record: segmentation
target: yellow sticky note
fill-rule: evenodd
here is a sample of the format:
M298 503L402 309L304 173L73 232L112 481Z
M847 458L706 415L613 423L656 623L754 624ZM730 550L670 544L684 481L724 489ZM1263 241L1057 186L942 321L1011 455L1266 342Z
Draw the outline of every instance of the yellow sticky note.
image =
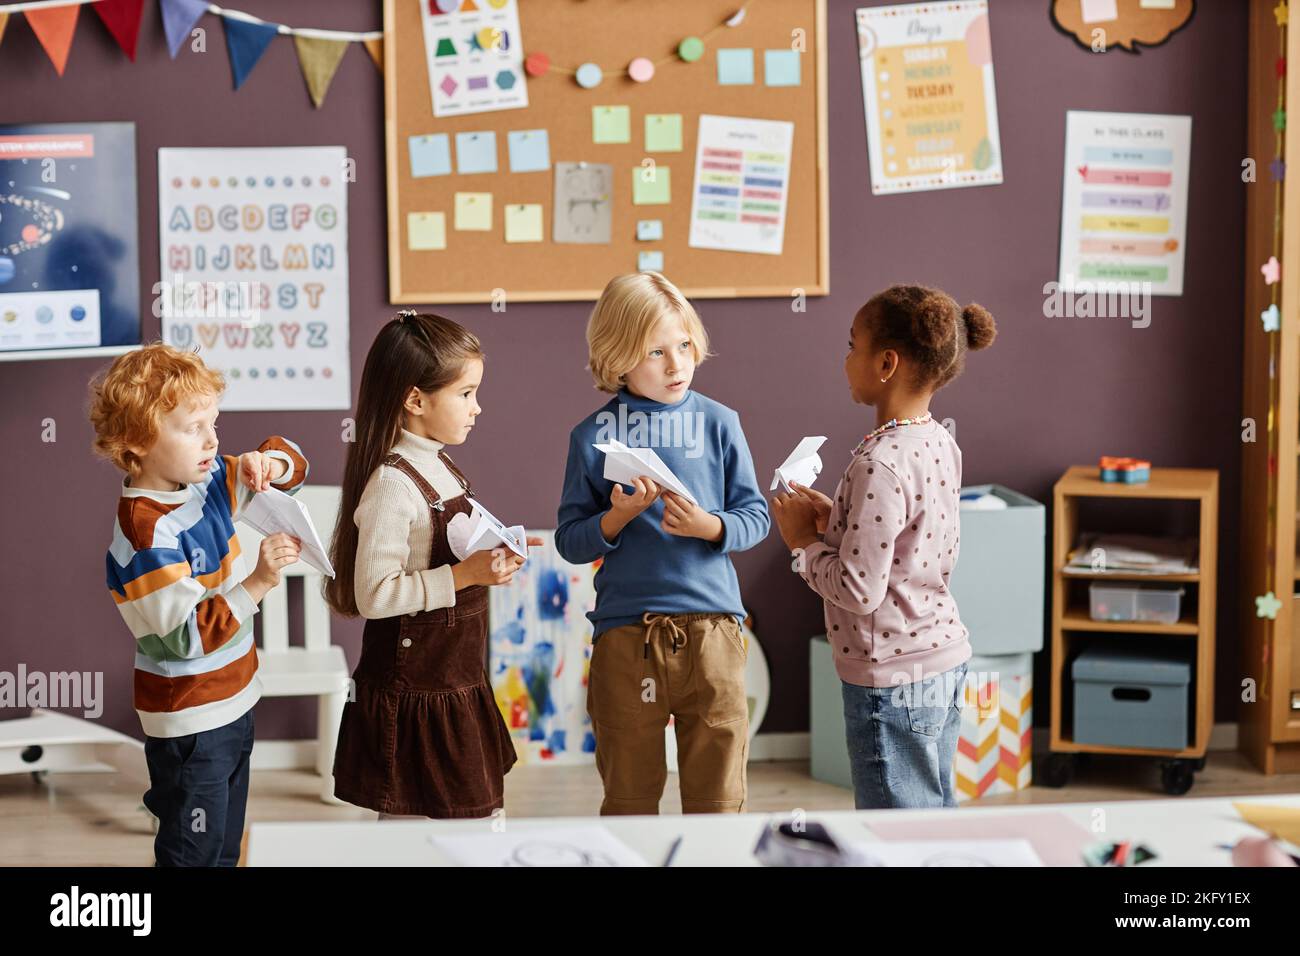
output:
M446 237L445 214L441 212L409 212L407 228L408 236L408 248L413 251L442 250L446 248Z
M455 230L490 231L492 227L492 203L493 197L491 193L468 193L456 192L455 197Z
M663 166L645 166L632 169L633 181L633 201L635 205L668 204L671 200L670 177L670 169Z
M593 143L629 143L631 139L630 110L629 106L592 106Z
M543 242L543 213L541 204L512 204L504 206L505 218L506 241L510 243Z
M647 114L645 118L645 147L648 152L677 152L682 150L682 114Z

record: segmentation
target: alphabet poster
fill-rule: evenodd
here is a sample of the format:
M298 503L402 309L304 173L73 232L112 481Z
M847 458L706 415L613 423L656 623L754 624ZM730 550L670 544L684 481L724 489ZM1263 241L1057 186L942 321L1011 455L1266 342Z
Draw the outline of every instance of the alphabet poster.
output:
M1062 291L1075 291L1081 282L1098 288L1117 283L1140 284L1154 295L1182 295L1191 129L1191 116L1067 111L1059 280Z
M882 194L997 184L1003 181L987 0L954 0L945 2L863 8L856 11L872 192Z
M159 196L161 281L155 289L155 311L162 319L164 341L179 347L198 349L205 362L225 375L228 387L220 406L226 411L346 409L350 407L349 320L346 189L347 160L345 147L163 149L159 149Z

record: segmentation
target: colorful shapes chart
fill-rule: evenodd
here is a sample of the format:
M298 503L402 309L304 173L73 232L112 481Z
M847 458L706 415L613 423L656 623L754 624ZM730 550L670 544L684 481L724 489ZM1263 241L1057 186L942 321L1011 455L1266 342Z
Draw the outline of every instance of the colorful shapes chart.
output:
M350 408L349 321L346 180L341 174L348 157L344 147L278 147L270 148L165 148L158 150L162 339L183 348L200 347L205 362L231 379L221 404L228 411L275 409L309 410Z
M443 3L426 1L420 4L433 114L442 117L527 107L528 99L517 0L469 0L447 11ZM532 60L532 70L538 69L538 61Z
M1189 116L1068 111L1066 121L1066 145L1063 178L1062 223L1058 281L1063 291L1103 289L1139 284L1142 289L1156 295L1182 295L1191 123Z
M881 194L988 185L1002 183L1002 163L986 0L953 0L949 2L874 7L856 10L872 193Z
M694 247L778 255L782 252L789 185L794 123L703 114L699 124L689 246Z

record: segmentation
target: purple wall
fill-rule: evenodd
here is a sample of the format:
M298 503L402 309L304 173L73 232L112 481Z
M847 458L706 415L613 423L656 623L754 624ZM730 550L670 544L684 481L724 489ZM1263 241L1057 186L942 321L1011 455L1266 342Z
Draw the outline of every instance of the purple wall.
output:
M1220 468L1223 478L1218 720L1233 719L1236 658L1243 202L1240 166L1245 138L1246 4L1200 4L1192 23L1164 46L1136 54L1090 55L1051 27L1046 3L998 0L991 21L1006 182L1000 186L874 198L870 194L853 10L859 3L830 0L831 297L809 300L807 314L792 314L785 300L701 301L699 306L718 353L695 378L699 390L739 410L760 472L769 472L799 435L824 432L829 484L872 421L871 411L850 404L840 370L850 318L867 295L895 281L921 281L992 309L1001 338L933 403L936 416L955 418L969 483L998 481L1046 501L1061 470L1104 453L1143 455L1159 465ZM394 311L387 303L382 79L359 45L347 53L323 109L312 110L290 41L276 39L241 91L233 92L221 27L207 16L208 52L168 59L155 4L148 5L137 64L129 64L90 11L83 12L65 77L58 79L22 17L13 17L4 40L0 122L134 120L138 133L142 290L157 279L156 148L164 146L346 145L359 170L349 201L354 388L373 333ZM97 360L0 364L0 491L4 504L1 669L105 671L105 722L139 736L131 704L131 641L104 589L103 567L120 477L90 455L84 391ZM1045 319L1041 287L1056 276L1065 109L1180 113L1194 115L1185 295L1156 299L1151 327L1134 330L1122 319ZM586 304L515 304L503 315L482 306L447 306L440 311L476 330L489 354L480 429L456 457L497 513L536 527L553 527L569 428L602 401L584 373ZM789 572L787 555L777 533L735 561L772 670L773 696L766 731L807 729L807 637L821 630L820 602ZM339 412L233 413L223 416L223 450L245 451L273 430L297 439L312 458L315 482L338 483L344 459ZM380 27L378 5L246 0L247 10L299 26L361 30ZM314 735L314 708L305 702L269 701L259 706L259 734L266 739ZM338 621L334 634L356 663L360 624ZM58 442L41 442L41 420L56 419ZM1047 714L1046 686L1040 683L1039 721ZM146 304L146 335L159 332Z

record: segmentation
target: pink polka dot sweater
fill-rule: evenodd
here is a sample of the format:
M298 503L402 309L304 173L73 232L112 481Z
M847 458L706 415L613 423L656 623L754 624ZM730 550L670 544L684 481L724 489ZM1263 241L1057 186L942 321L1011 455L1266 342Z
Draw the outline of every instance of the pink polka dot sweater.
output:
M959 551L959 494L961 482L961 452L944 427L934 421L887 430L856 451L835 492L824 539L805 548L801 577L824 599L827 634L839 677L849 684L880 687L918 681L958 666L972 656L968 636L947 585Z

